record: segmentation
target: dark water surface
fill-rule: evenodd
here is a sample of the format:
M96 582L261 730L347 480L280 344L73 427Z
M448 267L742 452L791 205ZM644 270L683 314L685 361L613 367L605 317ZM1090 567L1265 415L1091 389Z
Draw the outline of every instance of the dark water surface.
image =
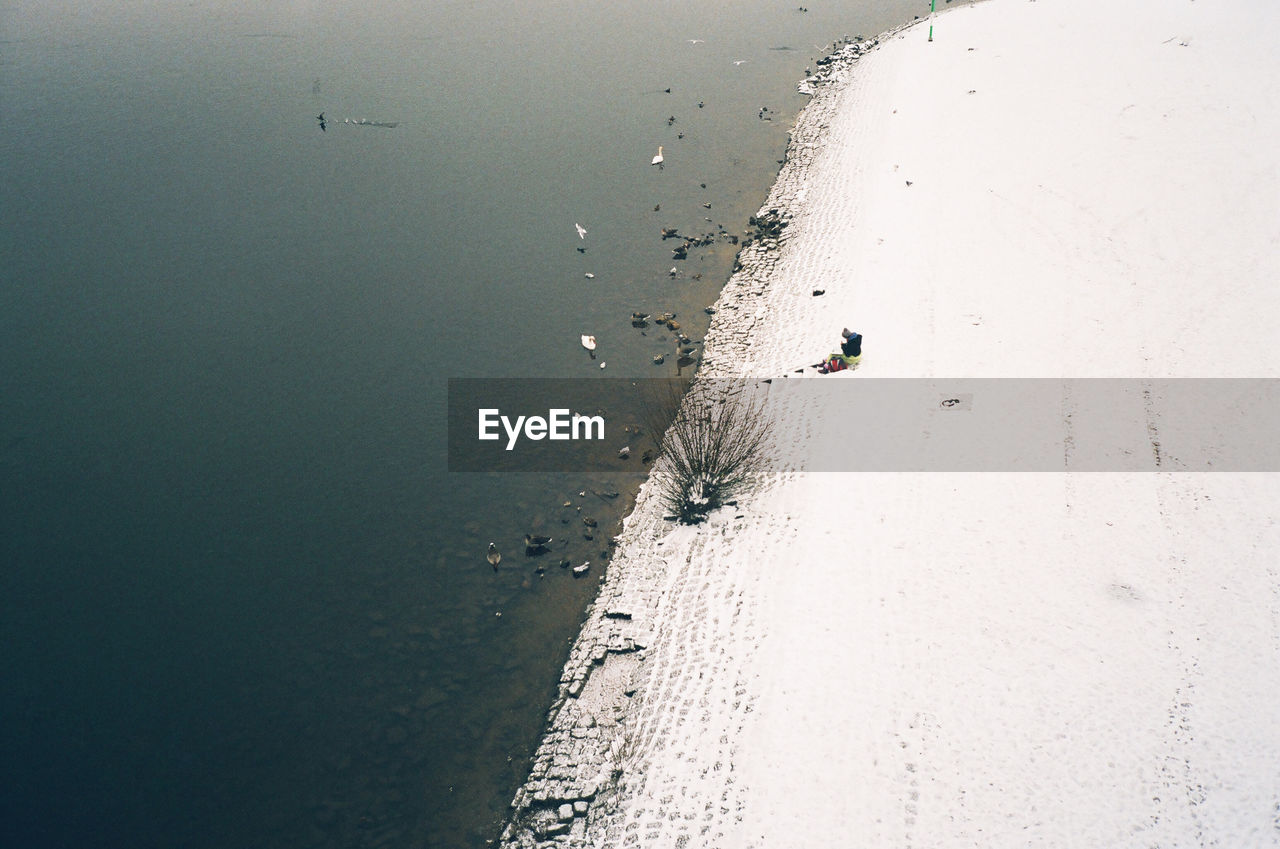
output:
M927 2L813 2L808 13L777 2L297 2L0 0L0 682L0 844L47 847L484 846L524 775L561 667L599 577L576 581L556 560L599 560L640 479L635 475L449 475L445 470L445 378L488 376L660 376L676 370L650 361L672 347L668 333L631 328L630 311L675 312L697 340L735 249L722 239L676 263L658 228L741 234L772 183L800 97L793 86L827 43L844 35L873 34L927 12ZM552 555L526 559L520 540L528 530L557 536ZM506 554L496 574L483 557L490 539ZM578 345L583 332L600 339L595 362ZM665 169L647 165L661 143Z

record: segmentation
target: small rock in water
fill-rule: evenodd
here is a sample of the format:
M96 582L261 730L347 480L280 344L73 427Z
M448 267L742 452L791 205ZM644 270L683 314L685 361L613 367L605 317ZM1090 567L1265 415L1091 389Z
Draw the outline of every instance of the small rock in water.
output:
M575 577L582 577L588 573L590 565L589 561L587 561L582 564L573 568L573 573Z
M653 363L659 365L664 363L665 359L664 355L659 354L653 357Z
M627 459L630 454L630 450L629 446L624 446L618 453L619 458L623 459Z

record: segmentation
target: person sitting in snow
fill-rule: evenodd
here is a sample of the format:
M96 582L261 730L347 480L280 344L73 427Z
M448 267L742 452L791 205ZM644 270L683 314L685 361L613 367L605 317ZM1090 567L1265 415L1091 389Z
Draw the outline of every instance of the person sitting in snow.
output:
M842 331L843 340L841 344L842 352L845 357L855 359L859 358L861 354L862 335L845 328Z
M860 363L862 335L844 328L842 332L841 354L831 353L824 362L819 365L819 371L824 374L856 367Z

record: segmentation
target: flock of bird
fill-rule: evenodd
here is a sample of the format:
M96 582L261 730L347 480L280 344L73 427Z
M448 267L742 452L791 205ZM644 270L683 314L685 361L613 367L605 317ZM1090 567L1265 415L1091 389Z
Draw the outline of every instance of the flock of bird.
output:
M527 557L538 557L551 551L552 537L540 535L526 534L524 538L524 552ZM499 566L502 561L502 554L498 549L496 543L491 541L488 546L486 559L496 573L500 571ZM574 567L571 560L562 557L559 561L559 567L567 569L572 566L572 572L575 577L581 577L589 571L591 561L586 561ZM584 518L584 522L588 528L594 528L598 525L595 520L590 518ZM539 566L536 570L540 576L546 571L543 567Z
M526 556L536 556L544 554L550 551L550 544L554 538L547 536L527 534L524 537L524 549ZM495 542L489 542L486 558L496 573L502 560L502 554L498 549Z
M689 358L694 351L690 338L681 334L677 334L677 351L680 365L688 365L693 361ZM583 334L580 340L583 348L587 350L590 356L594 361L597 344L595 336ZM659 145L649 164L662 170L665 162L664 145ZM648 314L633 313L633 326L640 327L647 326ZM579 222L575 222L574 227L579 239L585 241L588 231ZM705 43L704 39L691 38L686 40L692 45ZM654 363L659 364L665 362L665 356L660 354L653 358ZM664 238L676 231L663 228ZM674 266L668 274L673 277L679 272ZM748 60L733 60L734 66L743 64ZM667 120L669 125L675 124L675 117L671 116ZM700 100L697 104L697 108L705 108L705 102ZM587 272L584 276L588 279L594 279L594 274ZM586 247L577 247L580 253L586 253ZM761 107L761 115L768 111L767 107ZM671 93L672 88L665 88L663 93ZM678 330L679 325L673 322L673 329ZM600 368L605 368L607 364L601 361ZM677 137L684 138L684 133L680 132ZM660 209L660 205L654 207L655 212ZM710 209L710 204L703 205Z
M677 364L683 367L693 363L692 355L696 352L696 343L681 331L681 326L673 313L664 313L656 318L649 313L633 312L631 316L632 327L647 328L652 318L653 323L664 326L674 335ZM547 553L553 541L552 537L526 534L524 538L524 549L526 556L534 557ZM486 558L496 573L503 556L495 542L489 542ZM582 334L580 338L581 344L593 361L596 357L597 341L594 335ZM664 145L659 145L649 164L662 170L665 162ZM585 242L589 230L578 222L574 222L574 228L580 240ZM768 107L761 106L757 116L763 120L770 120ZM585 573L589 563L574 568L574 575L580 575ZM663 228L663 238L677 235L674 229ZM659 354L653 357L653 363L658 364L665 362L665 355ZM705 43L704 39L692 38L686 40L693 46ZM748 59L734 59L731 64L739 66L748 63ZM674 115L667 119L669 127L675 123ZM586 246L580 246L576 248L581 254L586 252ZM673 267L669 273L673 276L677 275L678 269ZM696 105L700 109L706 106L700 99ZM711 315L716 311L709 306L705 311ZM585 277L589 279L595 278L593 274L586 272ZM568 566L570 561L562 560L560 566ZM594 520L587 519L588 524L594 527ZM670 94L673 89L667 88L662 92ZM606 362L600 362L600 368L605 368ZM654 211L658 211L661 205L655 205ZM682 131L677 137L685 137ZM799 11L808 11L802 6ZM709 209L711 204L703 204Z

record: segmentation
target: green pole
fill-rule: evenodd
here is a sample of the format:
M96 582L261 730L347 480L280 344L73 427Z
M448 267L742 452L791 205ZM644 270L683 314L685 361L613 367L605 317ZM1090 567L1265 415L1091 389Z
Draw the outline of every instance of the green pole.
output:
M928 39L929 43L933 41L933 30L932 17L935 11L936 5L936 0L931 0L930 17L930 25Z

